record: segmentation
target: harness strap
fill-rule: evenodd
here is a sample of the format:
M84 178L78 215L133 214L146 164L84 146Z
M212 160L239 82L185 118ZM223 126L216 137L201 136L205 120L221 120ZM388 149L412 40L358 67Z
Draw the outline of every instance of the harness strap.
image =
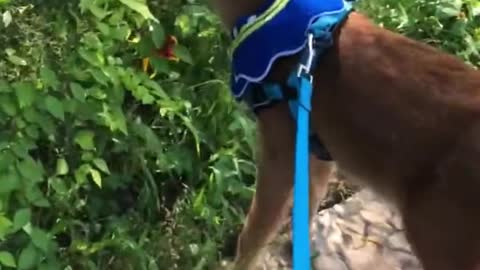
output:
M253 111L257 115L261 110L269 108L283 101L288 100L292 118L296 122L296 106L297 90L284 87L282 87L278 84L264 84L256 84L248 91L246 91L242 99ZM313 130L310 130L309 137L310 153L320 160L328 161L332 161L333 159L331 155L318 136Z

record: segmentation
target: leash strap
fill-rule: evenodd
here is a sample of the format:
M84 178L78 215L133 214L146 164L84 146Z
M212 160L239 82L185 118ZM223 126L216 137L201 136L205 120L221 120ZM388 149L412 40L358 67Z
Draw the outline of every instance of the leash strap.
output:
M298 90L297 98L291 105L296 112L295 117L297 126L296 131L294 175L293 212L293 270L302 270L311 269L310 262L309 212L309 171L310 167L309 156L309 139L308 141L311 104L312 88L312 77L311 73L316 54L314 47L314 34L309 32L307 48L303 55L296 73L292 73L289 79L288 85Z
M339 20L338 16L328 16L328 15L312 24L308 34L307 46L303 52L301 60L296 70L289 76L288 85L297 90L297 99L291 101L291 105L292 113L296 112L295 117L297 126L296 130L294 183L293 204L293 270L311 270L310 252L309 197L310 164L309 159L309 129L313 78L312 73L316 65L320 53L333 45L333 28L338 25ZM350 12L346 12L340 20L341 22Z

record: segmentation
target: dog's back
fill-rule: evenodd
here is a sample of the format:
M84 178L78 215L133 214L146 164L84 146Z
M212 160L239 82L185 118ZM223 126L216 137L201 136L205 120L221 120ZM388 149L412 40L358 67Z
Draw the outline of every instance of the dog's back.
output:
M359 14L352 14L340 32L335 48L328 54L317 71L314 104L314 125L340 167L353 178L357 178L395 202L402 212L410 239L427 269L472 269L475 259L480 260L480 198L478 194L480 187L480 72L456 58L431 47L375 26Z

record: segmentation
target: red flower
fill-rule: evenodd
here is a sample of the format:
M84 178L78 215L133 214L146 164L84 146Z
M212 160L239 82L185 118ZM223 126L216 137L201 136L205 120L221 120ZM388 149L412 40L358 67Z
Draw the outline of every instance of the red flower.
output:
M175 61L179 61L179 59L175 54L174 49L178 42L175 36L170 35L168 36L167 36L166 40L162 48L157 48L153 50L153 54L161 58L164 58L168 60ZM150 65L150 61L149 57L146 57L142 59L142 70L147 73ZM150 77L154 77L156 73L154 71L153 73Z
M179 59L175 56L174 49L178 42L175 36L169 35L166 40L162 48L156 50L156 54L161 57L170 60L174 61L178 61Z

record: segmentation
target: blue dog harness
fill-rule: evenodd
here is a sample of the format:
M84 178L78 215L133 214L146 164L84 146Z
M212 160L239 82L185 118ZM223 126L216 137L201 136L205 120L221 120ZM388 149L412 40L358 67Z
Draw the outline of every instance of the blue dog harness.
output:
M246 102L255 113L265 108L284 100L288 100L293 118L296 118L296 93L287 91L291 89L284 89L278 84L266 84L264 81L276 60L282 57L294 55L306 50L309 32L314 31L314 38L316 43L315 54L322 55L332 44L332 33L335 27L352 9L351 3L343 0L267 0L253 15L241 17L231 32L233 38L232 51L232 69L231 88L234 96L237 100ZM332 157L315 133L309 133L310 152L320 159L330 161ZM288 83L288 87L296 87Z
M351 2L347 0L266 0L263 6L258 9L254 14L240 18L231 33L233 38L232 51L232 71L231 86L233 94L237 100L244 101L256 112L280 101L287 100L290 107L291 114L297 125L295 152L295 160L293 220L293 270L310 270L309 203L309 150L322 160L332 160L331 156L315 134L310 133L309 124L309 115L311 108L312 84L312 72L320 58L333 43L333 33L335 29L348 15L353 9ZM276 60L282 57L294 55L301 53L301 59L297 66L291 73L286 84L265 83L265 80ZM287 88L295 90L293 94L288 93Z

